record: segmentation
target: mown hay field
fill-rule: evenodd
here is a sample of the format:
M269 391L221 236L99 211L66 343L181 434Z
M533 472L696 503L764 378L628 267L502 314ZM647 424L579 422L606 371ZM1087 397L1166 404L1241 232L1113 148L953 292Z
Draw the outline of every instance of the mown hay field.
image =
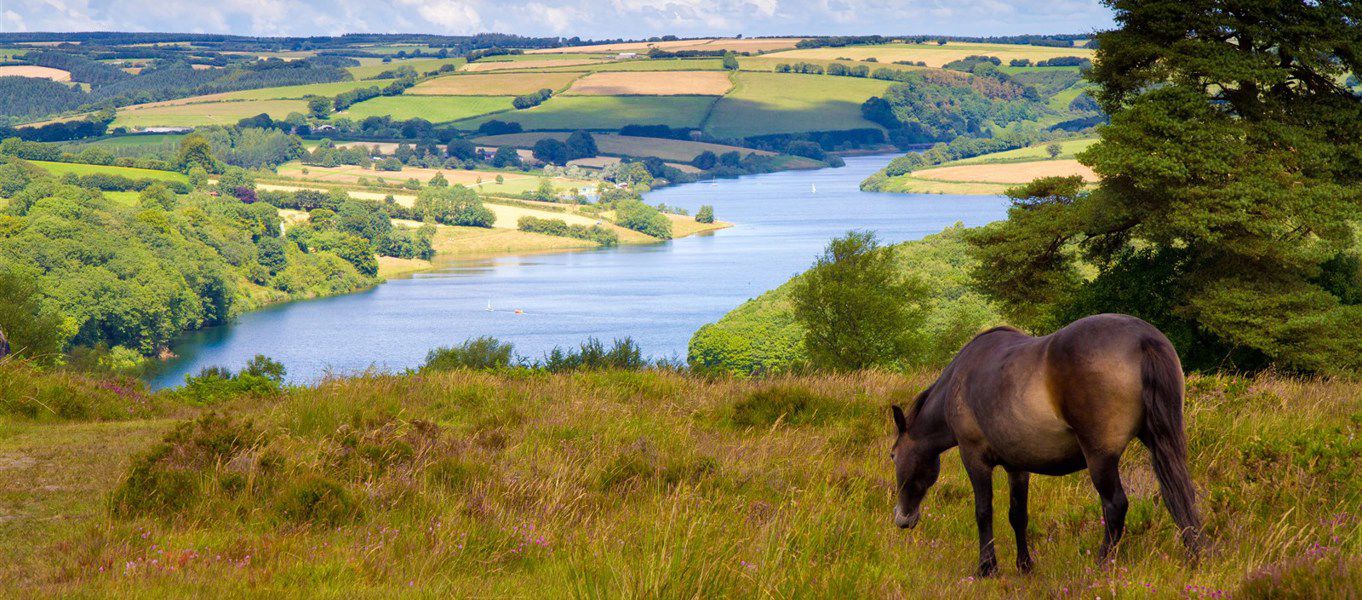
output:
M633 52L642 54L653 48L672 52L688 50L728 50L736 52L747 52L770 51L793 48L797 42L805 38L751 38L747 39L725 38L706 38L691 40L680 40L653 42L632 42L531 50L525 54L552 54L568 52L586 52L609 53Z
M721 59L715 58L690 58L686 59L629 60L609 61L580 65L537 69L538 72L557 72L561 71L576 72L629 71L718 71L723 69Z
M1090 168L1072 159L1058 159L1054 160L1037 160L1024 162L986 163L935 167L911 172L913 178L958 182L975 182L1009 184L1022 184L1041 177L1081 175L1086 182L1096 182L1099 178Z
M190 127L204 125L233 125L243 118L266 114L275 119L282 119L292 112L307 113L306 102L301 100L258 100L234 102L208 102L185 104L175 104L121 109L111 126L134 128L161 126Z
M463 65L459 70L463 72L483 72L492 71L537 69L553 67L566 67L599 64L604 61L593 59L557 59L547 58L540 60L508 61L475 62Z
M940 67L947 63L973 55L993 56L999 58L1005 66L1013 59L1028 59L1036 61L1059 57L1074 56L1091 58L1095 51L1085 48L954 42L939 46L935 41L918 44L901 43L830 48L800 49L774 53L770 57L782 59L835 59L841 57L859 61L874 57L879 63L892 63L896 61L925 62L928 67Z
M604 96L623 95L706 95L721 96L728 92L733 86L728 73L723 71L636 71L632 72L596 72L576 80L564 94L573 95L600 95Z
M1011 150L983 155L949 162L941 166L967 165L971 164L1032 161L1049 159L1048 143ZM1060 146L1060 152L1059 158L1072 158L1078 153L1086 149L1097 142L1097 138L1082 138L1057 142Z
M383 88L389 82L379 81L345 81L337 82L290 86L284 86L233 92L214 95L223 99L238 100L300 99L309 96L321 96L332 97L351 90L373 87Z
M14 76L23 77L47 79L60 82L66 82L71 80L71 76L70 72L59 69L47 67L28 65L10 65L6 66L0 66L0 77Z
M353 105L338 115L358 120L373 116L390 116L396 120L405 120L418 117L436 123L450 122L477 116L512 109L512 96L409 96L403 95L378 97Z
M468 120L456 124L465 129L474 129L482 122L493 119L520 123L526 130L547 130L570 131L579 129L600 130L617 130L628 124L667 125L673 127L699 127L714 101L714 97L698 96L645 97L639 96L556 96L531 109L502 113L488 117Z
M500 96L528 94L545 88L557 91L566 87L579 76L574 73L523 73L518 72L480 75L453 75L426 80L407 90L406 95L457 95Z
M817 75L739 72L734 90L719 100L705 126L706 131L718 137L739 137L816 130L836 130L879 127L861 116L860 105L871 96L882 94L891 83L882 80Z
M1186 560L1170 518L1162 508L1146 452L1136 444L1123 458L1122 472L1130 502L1126 538L1110 565L1094 559L1103 529L1099 504L1086 475L1032 478L1030 531L1037 567L1029 576L1017 573L1006 518L1005 474L994 477L1001 576L984 580L972 578L977 548L972 494L955 450L947 453L917 530L893 527L889 403L905 404L936 375L864 373L751 380L694 377L666 372L494 373L463 371L328 380L318 386L225 400L197 409L125 384L61 375L36 375L1 364L0 490L0 586L22 597L138 595L547 597L1108 598L1347 598L1362 585L1362 486L1354 467L1362 446L1362 385L1280 376L1191 378L1186 411L1192 473L1211 546L1195 565ZM27 400L63 399L60 417Z
M733 146L700 142L599 133L593 135L599 151L608 155L643 157L652 156L675 162L689 162L706 150L719 155L735 150L744 156L748 154L773 155L771 152ZM570 134L566 132L532 132L479 137L474 141L480 145L493 146L507 145L522 148L531 148L539 139L550 138L565 141Z

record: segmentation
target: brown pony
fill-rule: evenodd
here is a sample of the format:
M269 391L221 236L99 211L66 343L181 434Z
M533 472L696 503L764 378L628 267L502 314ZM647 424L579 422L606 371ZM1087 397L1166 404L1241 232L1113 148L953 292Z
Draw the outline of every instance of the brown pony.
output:
M1086 468L1101 500L1106 529L1100 555L1107 558L1123 534L1127 503L1118 468L1121 455L1134 437L1148 447L1166 507L1181 530L1183 542L1195 553L1198 543L1200 523L1189 473L1182 415L1184 383L1180 362L1169 340L1157 328L1132 316L1104 314L1081 319L1048 336L1034 337L1004 326L979 334L962 349L931 386L920 394L906 415L898 406L891 407L898 434L891 452L899 491L893 521L903 529L917 525L921 500L940 472L940 454L957 445L975 496L975 516L980 538L979 576L997 573L992 510L992 472L996 466L1008 471L1011 491L1009 521L1016 535L1018 569L1027 573L1033 566L1026 541L1029 474L1064 475Z

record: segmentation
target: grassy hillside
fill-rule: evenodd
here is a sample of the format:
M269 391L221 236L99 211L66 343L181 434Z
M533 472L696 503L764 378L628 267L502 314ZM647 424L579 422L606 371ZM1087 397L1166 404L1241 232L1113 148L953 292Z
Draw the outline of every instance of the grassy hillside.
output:
M718 137L736 137L815 130L833 130L878 127L861 116L860 105L869 97L883 93L891 83L879 80L815 75L743 72L738 74L734 90L719 100L705 125L706 131Z
M1002 576L982 581L971 578L976 553L972 497L955 452L948 453L917 530L900 531L891 524L890 403L907 403L935 374L816 376L755 381L698 378L665 372L607 372L564 374L449 372L410 377L373 376L220 401L207 412L121 382L28 371L13 364L0 367L0 584L17 596L243 596L618 597L1171 597L1345 597L1362 584L1361 481L1355 477L1355 458L1362 450L1362 385L1286 378L1192 377L1187 406L1192 471L1212 548L1196 566L1187 565L1142 449L1131 449L1122 465L1131 505L1127 535L1115 565L1099 566L1093 557L1103 529L1096 496L1084 475L1033 478L1030 505L1035 573L1017 575L1005 518L998 521ZM996 511L1006 514L1005 476L999 473ZM61 399L59 416L38 406Z
M233 125L243 118L264 114L268 114L275 119L282 119L294 112L307 113L306 101L301 100L255 100L251 101L233 101L180 104L167 104L143 108L131 108L118 111L113 127L137 128L155 126L191 127L205 125Z
M403 120L419 117L436 123L448 122L505 110L512 109L512 98L508 96L408 96L404 95L379 97L352 105L348 110L338 114L340 116L358 120L373 116L390 116L394 119Z
M464 121L458 126L472 129L485 120L494 119L520 123L526 130L552 130L569 131L579 129L602 130L617 130L626 125L633 124L666 125L674 127L699 127L715 98L699 96L644 97L640 96L555 96L542 104L530 109L498 114L494 116Z
M967 254L961 224L918 241L906 242L895 246L896 258L905 274L928 283L932 295L923 305L927 316L920 336L929 343L923 344L917 356L910 359L914 364L941 365L973 335L984 328L1003 323L999 313L986 299L967 287L969 270L974 264ZM800 369L809 359L802 342L805 330L794 318L790 299L792 280L741 305L716 322L702 326L689 341L688 362L698 369L740 376L786 373Z
M162 181L188 183L188 178L183 173L107 165L40 161L28 161L56 175L63 175L69 173L83 176L97 173L120 176L135 180L144 179L150 179Z

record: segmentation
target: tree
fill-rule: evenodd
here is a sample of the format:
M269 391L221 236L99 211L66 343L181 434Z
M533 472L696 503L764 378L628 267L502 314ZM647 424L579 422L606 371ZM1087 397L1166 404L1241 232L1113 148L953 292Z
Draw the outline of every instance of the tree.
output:
M545 163L559 165L565 164L570 158L568 147L564 142L551 138L542 138L533 145L532 151L535 158Z
M449 225L481 227L491 227L496 219L495 214L484 206L478 195L472 190L461 185L447 187L429 187L420 191L412 209L422 216L437 223Z
M695 221L701 223L713 223L715 219L713 207L710 205L702 205L696 214Z
M566 141L567 152L569 159L589 158L597 156L599 153L595 140L590 133L584 130L577 130L568 137Z
M208 173L217 173L221 171L220 164L213 153L212 146L204 136L198 133L186 135L180 142L176 161L180 171L187 173L199 167Z
M1150 0L1108 0L1120 28L1101 34L1090 77L1098 86L1094 97L1112 118L1100 141L1078 157L1102 179L1092 192L1034 184L1015 193L1008 220L971 239L984 265L976 275L981 287L1030 328L1043 333L1074 317L1101 311L1127 312L1146 319L1170 334L1189 368L1256 368L1271 364L1303 371L1333 373L1362 370L1362 310L1353 225L1362 218L1362 101L1338 84L1346 73L1362 71L1362 31L1355 6L1334 1L1275 4L1272 11L1247 0L1169 2ZM1097 274L1082 277L1084 262ZM1018 298L1016 287L1030 290Z
M725 52L722 57L721 63L724 70L735 71L739 69L739 63L736 56L733 52Z
M444 177L443 172L438 172L428 181L428 185L432 187L445 187L449 185L448 180Z
M1057 159L1062 153L1062 146L1057 142L1052 142L1045 147L1046 152L1051 159Z
M490 163L494 168L506 168L511 167L518 168L522 168L523 166L520 156L516 149L509 146L502 146L497 149Z
M843 237L833 239L811 269L792 282L791 297L794 317L805 329L803 342L813 367L834 370L853 370L911 362L918 343L918 333L927 313L923 305L928 295L924 284L907 277L896 267L894 248L881 246L873 232L850 231Z
M477 155L476 146L470 141L463 139L451 140L447 146L447 155L452 158L455 158L462 161L474 160Z
M704 170L712 169L717 163L718 159L714 152L706 150L696 155L691 162L692 166Z
M56 306L42 301L42 290L35 274L8 264L0 263L0 342L7 350L15 355L32 360L40 364L52 364L60 359L60 354L73 334L72 323L62 317Z
M318 96L310 98L307 103L309 115L318 119L325 119L331 114L333 107L333 103L332 99Z
M177 201L173 192L163 184L158 183L147 187L139 195L139 205L144 208L154 208L162 210L173 210Z

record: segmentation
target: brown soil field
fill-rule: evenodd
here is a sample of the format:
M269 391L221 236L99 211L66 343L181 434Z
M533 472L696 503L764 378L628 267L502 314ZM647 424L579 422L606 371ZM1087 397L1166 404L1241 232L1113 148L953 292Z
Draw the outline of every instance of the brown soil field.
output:
M723 96L733 85L726 71L622 71L593 73L578 80L567 90L566 94L577 95L706 95Z
M1087 182L1095 182L1099 179L1092 170L1074 160L1048 160L1042 161L1015 163L963 165L934 168L911 172L913 178L960 182L979 182L1013 184L1025 183L1040 177L1082 175Z
M479 95L502 96L528 94L544 88L559 90L571 83L579 74L569 72L557 73L529 73L518 72L480 75L452 75L428 80L409 89L405 93L411 95Z
M15 65L11 66L0 66L0 77L7 76L14 76L49 79L55 81L71 81L71 76L68 71L46 67L26 65Z

